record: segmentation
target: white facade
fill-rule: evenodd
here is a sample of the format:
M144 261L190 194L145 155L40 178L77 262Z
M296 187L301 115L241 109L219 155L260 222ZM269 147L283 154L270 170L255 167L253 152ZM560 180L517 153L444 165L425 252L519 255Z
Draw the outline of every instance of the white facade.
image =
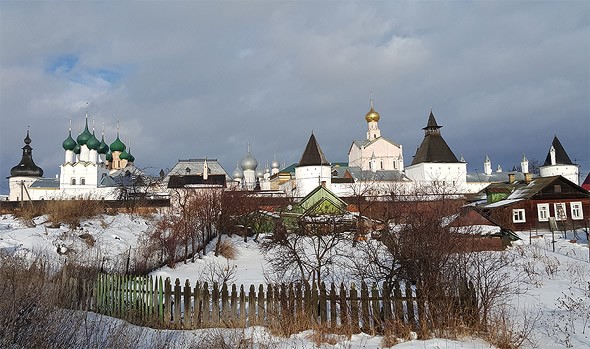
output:
M420 163L406 167L406 176L415 182L429 183L435 186L458 192L463 192L468 189L466 185L467 163Z
M324 185L327 189L331 189L331 167L327 165L318 166L308 166L296 167L295 170L297 196L302 197L306 195L320 185Z
M545 166L540 167L540 177L547 177L559 175L563 176L577 185L579 185L579 170L577 165L551 165Z

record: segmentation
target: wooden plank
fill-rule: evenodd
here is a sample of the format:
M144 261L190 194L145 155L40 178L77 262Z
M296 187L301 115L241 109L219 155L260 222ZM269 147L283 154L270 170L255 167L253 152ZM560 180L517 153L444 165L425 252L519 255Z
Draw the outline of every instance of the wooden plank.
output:
M353 283L351 284L350 295L350 300L351 318L350 322L352 330L356 333L358 332L360 324L359 319L359 305L358 301L359 301L358 295L355 284Z
M173 316L174 328L178 329L181 328L181 289L180 280L176 277L174 288L174 311Z
M361 308L362 328L363 332L367 333L371 333L371 327L369 309L369 295L368 288L365 282L361 282Z
M400 323L404 323L404 314L402 296L399 279L397 280L394 285L394 298L395 316L395 320L399 321Z
M198 280L195 284L193 291L194 301L193 319L192 322L194 329L201 328L202 324L201 325L202 313L202 291L201 284Z
M172 288L171 281L169 277L168 276L165 280L164 289L164 324L165 328L169 328L170 326L172 313L173 309L172 308Z
M319 302L319 295L318 288L315 282L312 284L311 293L311 308L310 319L312 324L318 324L319 306L318 308Z
M231 307L230 316L230 321L233 323L237 323L238 315L238 298L237 289L235 284L232 284L232 288L230 298Z
M239 305L240 317L243 326L246 326L246 313L247 315L246 309L247 305L246 304L246 297L244 287L243 285L240 285L240 292L239 299L240 307Z
M319 315L320 323L322 324L326 324L327 322L327 296L325 284L323 281L320 285L319 294Z
M224 282L222 286L221 293L221 322L223 323L227 323L230 319L230 310L229 299L227 283Z
M288 318L293 319L295 318L295 295L294 290L293 283L289 283L289 285L287 291L287 295L288 315L287 313Z
M248 303L248 316L247 314L248 322L248 326L253 326L257 324L256 319L256 296L255 289L254 285L250 285Z
M267 295L266 293L267 301L267 307L266 311L267 315L267 323L264 325L269 325L278 318L276 315L276 311L274 293L274 289L272 284L268 284L267 287Z
M373 284L371 291L371 305L373 326L375 333L383 333L382 315L381 308L381 302L379 292L376 284Z
M192 308L191 304L192 296L192 291L189 280L187 278L185 281L183 298L184 304L183 329L189 329L194 328L192 322Z
M391 323L393 319L392 313L391 292L390 288L386 282L383 283L382 291L382 295L383 301L382 300L383 317L383 321L386 325Z
M339 299L340 321L340 326L344 327L346 330L350 325L350 320L348 315L349 313L349 308L347 300L347 295L345 287L343 283L341 283L340 288Z
M257 298L257 323L260 324L264 324L265 322L265 296L264 289L262 284L260 284L259 287Z
M413 296L412 287L411 283L406 281L405 283L405 287L406 305L407 309L406 316L407 314L408 324L409 324L411 328L416 328L416 323L414 307L414 301L415 297Z
M207 282L204 282L203 287L202 309L202 321L203 327L209 327L211 322L210 319L210 296L209 287Z
M217 281L213 283L213 288L211 296L212 308L212 313L211 319L213 326L218 326L220 322L220 303L219 305L220 294L218 285Z
M331 328L336 328L337 324L337 300L335 284L332 282L331 284L329 296L330 302L330 324Z
M161 324L165 322L164 309L164 289L162 277L161 275L158 279L157 290L157 294L158 298L157 302L158 312L158 316L160 320Z

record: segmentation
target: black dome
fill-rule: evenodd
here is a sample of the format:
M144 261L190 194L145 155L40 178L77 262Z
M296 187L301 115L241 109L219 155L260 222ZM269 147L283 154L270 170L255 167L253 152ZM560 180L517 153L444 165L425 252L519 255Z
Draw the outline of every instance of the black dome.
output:
M22 158L19 164L13 167L10 172L11 177L21 176L30 177L43 177L43 170L35 164L32 158L32 147L30 146L31 140L29 136L29 131L27 131L26 137L24 141L26 145L22 148L23 150Z

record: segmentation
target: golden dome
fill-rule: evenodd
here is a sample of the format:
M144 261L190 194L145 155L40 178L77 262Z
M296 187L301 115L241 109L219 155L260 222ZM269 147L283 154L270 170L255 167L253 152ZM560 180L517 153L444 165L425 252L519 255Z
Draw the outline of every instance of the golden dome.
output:
M378 112L374 110L374 109L371 105L370 111L366 113L365 118L366 121L369 122L378 122L380 118L380 116Z

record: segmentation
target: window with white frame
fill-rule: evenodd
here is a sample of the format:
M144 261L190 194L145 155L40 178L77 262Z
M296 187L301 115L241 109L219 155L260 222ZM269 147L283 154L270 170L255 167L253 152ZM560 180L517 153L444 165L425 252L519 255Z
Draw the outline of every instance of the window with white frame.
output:
M522 223L526 222L525 214L525 210L523 209L514 209L512 210L513 218L513 223Z
M539 204L537 205L538 213L538 221L548 221L549 219L549 204Z
M571 212L571 216L573 220L581 220L585 217L583 217L582 203L580 202L571 202L570 204Z
M567 216L565 203L555 203L554 206L555 217L557 221L561 221L566 220Z

